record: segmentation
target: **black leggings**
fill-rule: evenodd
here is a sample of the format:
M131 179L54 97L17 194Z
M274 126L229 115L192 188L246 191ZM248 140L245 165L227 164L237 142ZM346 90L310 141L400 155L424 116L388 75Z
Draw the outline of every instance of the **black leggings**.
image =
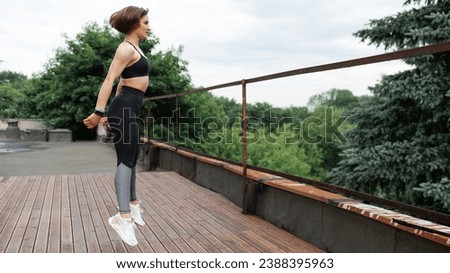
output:
M122 86L121 92L114 98L108 110L108 121L114 142L117 158L117 168L115 178L115 186L120 212L130 212L130 201L136 200L135 171L139 148L139 121L138 114L143 100L144 92L127 86Z

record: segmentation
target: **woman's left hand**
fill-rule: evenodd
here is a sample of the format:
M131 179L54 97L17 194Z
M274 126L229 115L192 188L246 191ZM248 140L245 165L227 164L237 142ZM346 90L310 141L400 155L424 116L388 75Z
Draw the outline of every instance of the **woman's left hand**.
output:
M90 116L83 120L83 122L89 130L90 129L95 128L99 123L102 117L94 113L93 112Z

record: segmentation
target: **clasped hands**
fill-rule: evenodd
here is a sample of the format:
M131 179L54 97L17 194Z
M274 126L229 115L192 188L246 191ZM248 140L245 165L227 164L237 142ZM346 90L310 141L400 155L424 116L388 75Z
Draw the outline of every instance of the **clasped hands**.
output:
M108 126L108 121L107 117L102 117L94 113L92 113L92 114L83 120L83 122L88 129L92 129L96 127L99 124L106 127Z

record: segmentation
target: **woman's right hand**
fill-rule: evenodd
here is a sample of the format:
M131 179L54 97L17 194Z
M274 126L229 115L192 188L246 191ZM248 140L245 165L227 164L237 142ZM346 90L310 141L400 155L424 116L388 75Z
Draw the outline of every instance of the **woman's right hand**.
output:
M102 126L107 127L108 127L109 124L108 121L107 117L101 117L100 121L99 122Z
M99 123L102 118L102 117L94 113L93 113L85 119L84 118L83 122L86 126L88 129L92 129L96 127Z

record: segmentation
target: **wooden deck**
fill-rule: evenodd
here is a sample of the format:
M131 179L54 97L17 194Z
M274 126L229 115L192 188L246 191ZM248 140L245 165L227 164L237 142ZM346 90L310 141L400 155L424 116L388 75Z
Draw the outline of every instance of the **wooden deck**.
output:
M116 199L113 187L113 174L90 174L0 177L0 252L17 253L35 252L64 253L100 253L122 252L167 253L248 252L321 252L317 248L255 216L242 214L239 208L220 195L197 185L173 172L142 172L137 175L137 187L144 211L143 217L147 224L136 229L139 246L133 247L123 244L119 237L107 223L107 218L116 213Z

